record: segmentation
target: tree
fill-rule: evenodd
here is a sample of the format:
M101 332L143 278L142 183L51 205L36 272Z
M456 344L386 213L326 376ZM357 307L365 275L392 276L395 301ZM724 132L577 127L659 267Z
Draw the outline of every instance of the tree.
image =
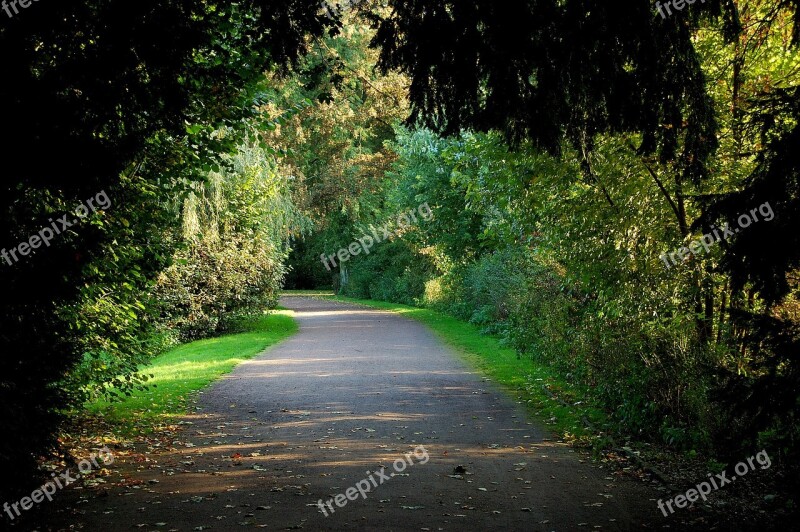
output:
M170 334L183 341L206 337L229 330L242 317L262 312L267 308L275 308L286 273L285 261L289 252L288 240L302 236L309 228L309 222L292 202L288 176L279 173L276 160L257 144L254 133L231 160L233 168L211 173L206 182L196 184L183 205L183 246L177 251L172 265L160 274L155 290L157 299L161 302L162 326Z
M561 219L589 212L585 227L572 223L568 249L576 259L606 249L598 265L632 264L632 274L642 271L629 261L607 262L623 242L651 245L655 236L678 248L728 222L735 227L740 216L767 202L775 208L775 222L756 224L722 244L719 253L687 259L686 286L677 306L663 318L692 316L696 327L689 339L719 364L715 382L731 412L719 429L728 429L729 450L774 425L777 433L797 434L791 421L798 400L797 319L790 309L796 300L800 223L799 83L800 1L726 0L693 3L667 17L660 16L651 2L599 3L584 0L489 2L390 2L391 13L373 16L377 31L373 44L381 49L381 68L398 70L410 76L411 123L426 125L446 135L468 130L499 131L517 147L528 151L525 141L569 162L575 157L584 181L604 201L610 228L623 229L611 219L627 215L624 209L641 209L628 219L629 231L611 235L602 248L574 238L579 232L590 233L597 213L594 196L578 195L584 203L560 214ZM576 260L574 270L592 273L596 285L614 285L615 273L584 267ZM669 231L652 230L638 213L667 213L651 220ZM608 302L616 308L633 308L623 298ZM657 197L638 183L645 175ZM653 289L675 287L665 280ZM637 254L635 260L648 264L648 257Z
M334 274L346 275L347 265L336 272L328 271L319 259L322 253L330 254L349 244L357 234L357 224L369 224L384 215L385 195L385 173L396 156L386 142L394 138L394 125L404 117L407 110L405 78L396 74L384 76L374 70L377 52L368 47L373 33L357 12L344 16L344 26L339 33L313 42L308 54L291 70L291 75L283 80L273 79L270 99L275 102L273 116L283 109L302 104L304 111L266 135L267 141L283 150L282 171L295 177L293 184L297 203L315 223L315 231L296 243L290 262L293 271L289 278L290 287L309 280L327 286L340 281Z
M66 408L81 399L60 385L82 357L89 337L105 327L104 342L131 372L146 353L139 332L148 329L145 295L155 275L167 264L173 242L160 240L163 230L176 222L169 205L195 181L202 180L223 155L234 151L242 135L214 136L223 125L241 131L242 119L258 117L258 85L264 69L296 61L307 45L307 38L337 27L315 0L250 0L234 3L206 0L125 3L92 0L37 5L0 24L4 82L0 88L0 101L4 107L3 148L13 155L6 160L0 202L0 247L9 251L86 200L104 190L113 204L18 262L0 267L0 287L5 297L0 312L0 346L6 369L0 380L0 405L5 436L0 444L0 464L11 477L35 481L36 458L56 447L55 435ZM104 317L87 332L87 307ZM24 481L12 489L25 491Z

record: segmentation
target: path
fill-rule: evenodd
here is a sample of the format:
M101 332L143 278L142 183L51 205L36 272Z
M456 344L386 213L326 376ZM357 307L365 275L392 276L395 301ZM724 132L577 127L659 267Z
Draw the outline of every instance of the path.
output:
M296 336L243 365L202 394L197 413L176 440L176 449L161 456L156 463L123 464L142 485L111 488L107 497L90 498L72 524L91 530L159 530L246 530L251 528L321 530L593 530L630 530L655 529L666 523L655 506L657 492L650 485L603 468L563 444L558 444L528 419L520 407L471 370L422 325L393 314L329 301L290 297L282 303L295 311L302 328ZM371 487L366 499L353 492L342 509L333 502L326 518L316 503L344 494L362 480L361 488ZM415 451L405 459L405 471L390 477L406 453Z

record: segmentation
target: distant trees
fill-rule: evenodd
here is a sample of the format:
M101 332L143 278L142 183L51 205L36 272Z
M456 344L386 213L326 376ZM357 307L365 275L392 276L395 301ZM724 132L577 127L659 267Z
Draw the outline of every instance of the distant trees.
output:
M382 75L374 69L378 54L368 46L373 33L358 12L347 12L341 33L314 41L308 52L291 70L291 75L281 80L271 79L270 97L278 110L302 104L305 108L281 126L264 134L267 142L286 154L281 159L281 171L294 177L292 187L296 203L313 221L315 228L311 234L295 242L295 250L289 261L292 271L288 278L289 286L294 287L301 283L329 286L347 279L347 265L331 274L319 260L320 254L336 252L362 233L359 227L380 219L384 214L384 176L396 156L386 142L394 138L394 128L407 114L407 80L399 74Z

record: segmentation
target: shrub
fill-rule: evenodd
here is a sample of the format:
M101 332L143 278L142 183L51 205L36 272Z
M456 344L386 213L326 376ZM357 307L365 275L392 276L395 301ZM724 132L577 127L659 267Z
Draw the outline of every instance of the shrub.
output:
M186 341L221 333L242 316L276 306L280 289L287 272L284 262L289 252L287 243L292 236L307 229L309 224L293 203L289 190L289 178L278 171L276 160L252 139L240 147L236 155L227 160L228 165L222 172L210 172L205 183L197 185L183 205L183 247L174 254L173 264L159 275L153 294L161 303L161 326L177 335L179 340Z
M340 294L351 297L366 299L375 299L413 305L422 301L425 290L425 283L432 277L433 268L431 263L424 255L416 254L406 242L399 240L384 243L374 249L370 255L357 257L344 265L347 270L347 283L340 287Z
M240 317L267 308L274 308L277 304L282 281L286 273L279 254L267 244L248 241L241 237L221 243L217 246L204 242L197 243L187 250L179 252L173 265L160 275L154 293L162 303L163 327L176 332L180 341L188 341L224 332Z

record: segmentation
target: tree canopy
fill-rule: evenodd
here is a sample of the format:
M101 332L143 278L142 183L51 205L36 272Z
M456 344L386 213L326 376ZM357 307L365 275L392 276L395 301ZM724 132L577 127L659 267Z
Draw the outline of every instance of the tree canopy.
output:
M334 5L311 0L171 1L128 3L92 0L34 5L1 23L3 142L7 155L0 199L0 251L15 251L14 260L0 259L0 347L7 367L0 379L0 414L7 437L0 439L0 462L8 474L28 479L43 456L59 450L58 433L89 399L116 399L146 388L143 366L176 343L232 332L245 320L275 307L281 288L333 288L340 294L430 307L468 321L515 349L520 359L559 375L572 405L584 401L606 416L600 431L725 458L757 443L797 461L800 315L800 0L705 0L663 17L651 1L599 2L584 0L368 1ZM369 250L333 267L321 261L387 221L425 205L430 214L393 231ZM46 244L32 245L45 228L60 229ZM521 374L526 386L542 386Z
M167 265L175 242L164 234L179 221L171 205L193 181L200 181L240 144L244 122L259 120L265 70L288 68L305 51L309 37L337 31L338 23L313 0L246 1L234 3L202 0L137 2L90 1L39 3L0 24L3 122L2 144L8 156L4 165L0 212L0 247L11 250L103 190L112 203L14 265L4 263L0 273L3 301L0 313L0 348L7 368L0 380L0 406L7 434L0 443L0 460L8 475L28 478L37 456L53 448L61 414L81 395L63 384L86 353L102 346L123 363L114 367L130 374L151 350L142 339L153 323L143 297L156 275Z

